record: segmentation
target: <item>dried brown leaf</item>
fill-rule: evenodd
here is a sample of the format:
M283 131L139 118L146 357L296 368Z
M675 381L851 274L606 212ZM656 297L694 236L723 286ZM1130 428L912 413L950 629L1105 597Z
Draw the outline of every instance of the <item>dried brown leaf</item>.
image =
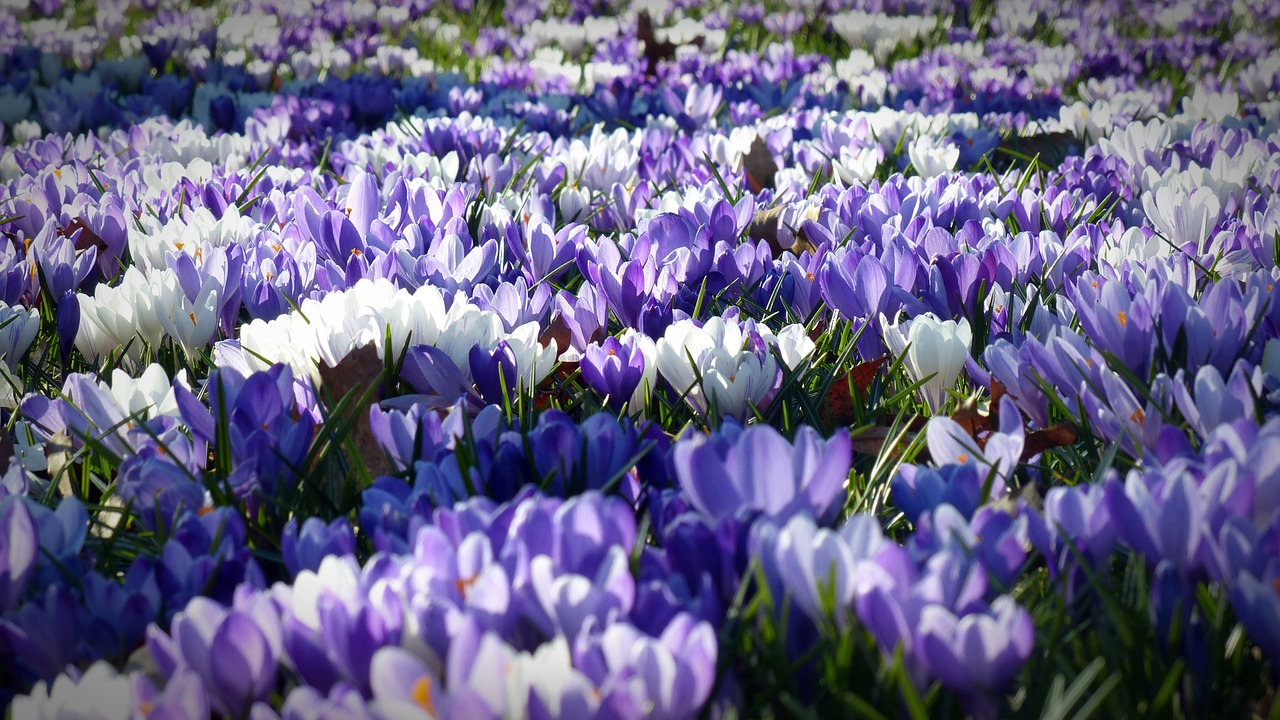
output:
M835 425L846 425L853 421L855 414L853 404L855 396L854 388L858 389L858 395L865 396L881 367L888 361L890 356L886 355L859 363L841 378L833 383L828 392L823 405L827 420Z
M774 188L776 175L778 168L764 139L757 135L743 159L743 167L749 186L753 193L757 193L766 188Z
M1078 439L1078 429L1069 423L1060 423L1045 429L1034 431L1028 434L1025 441L1021 459L1024 462L1046 450L1073 445Z
M322 363L319 368L322 390L333 407L354 390L360 394L364 394L381 382L384 364L375 346L371 343L348 353L334 368ZM348 413L355 413L346 419L353 421L351 438L357 448L362 449L365 466L373 478L394 472L394 468L376 441L369 422L369 404L357 403L348 408ZM376 388L371 397L375 401L380 398Z

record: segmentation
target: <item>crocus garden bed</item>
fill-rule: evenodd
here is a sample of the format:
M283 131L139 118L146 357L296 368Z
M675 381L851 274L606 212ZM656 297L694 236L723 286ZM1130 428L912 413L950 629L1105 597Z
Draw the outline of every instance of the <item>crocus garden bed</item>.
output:
M0 8L0 706L13 718L714 718L1277 717L1280 597L1280 5L1264 0L1228 3L846 0L753 3L439 0L37 1Z

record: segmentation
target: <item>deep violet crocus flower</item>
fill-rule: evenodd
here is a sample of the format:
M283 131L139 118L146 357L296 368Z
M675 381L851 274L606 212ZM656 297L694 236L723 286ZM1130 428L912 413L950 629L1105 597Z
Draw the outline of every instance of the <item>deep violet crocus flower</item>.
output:
M281 552L284 563L291 576L295 576L302 570L316 570L324 557L331 555L344 555L353 554L355 550L355 537L349 522L342 516L328 523L317 517L309 517L299 526L296 515L287 522L281 536Z
M610 337L600 344L594 343L588 346L580 365L583 377L591 388L605 398L608 407L619 411L632 400L642 381L647 379L652 386L656 373L652 350L647 356L640 344L645 341L640 336L628 335L621 339Z
M851 463L851 441L846 433L840 432L824 441L812 427L804 426L797 433L793 444L768 425L753 425L737 434L732 430L712 439L697 435L692 439L677 442L673 450L673 461L679 483L699 511L716 520L733 516L744 510L757 510L781 520L799 512L809 513L819 520L827 520L836 509Z

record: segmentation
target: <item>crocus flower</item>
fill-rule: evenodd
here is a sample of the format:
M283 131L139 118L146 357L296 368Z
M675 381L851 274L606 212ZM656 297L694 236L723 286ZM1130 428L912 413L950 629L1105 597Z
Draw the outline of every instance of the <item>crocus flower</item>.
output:
M1258 577L1247 571L1240 574L1230 588L1229 595L1233 608L1251 638L1273 662L1280 657L1280 593L1276 589L1276 580L1270 577Z
M763 564L767 568L773 568L782 588L799 609L815 622L822 622L830 609L841 626L848 619L847 611L854 599L855 559L853 551L838 532L817 526L812 518L798 513L779 528L763 518L752 527L753 541L758 535L760 545L754 554L767 553L773 555ZM821 598L829 596L834 599L834 606L827 608ZM783 597L773 597L774 604L782 605Z
M609 337L602 343L592 343L588 345L580 365L582 374L588 385L606 399L607 405L617 411L625 405L634 412L643 411L644 405L645 381L651 390L656 378L656 352L650 339L629 331L620 338Z
M938 412L945 404L946 392L955 382L964 366L972 341L972 333L967 319L942 321L930 312L900 324L897 320L891 322L882 316L881 327L886 344L895 355L904 356L904 365L911 380L925 383L919 388L920 397L933 412Z
M1255 413L1254 392L1250 382L1247 361L1240 361L1225 380L1217 368L1211 365L1203 365L1195 375L1193 388L1189 388L1185 372L1180 369L1174 379L1173 396L1184 417L1202 438L1208 438L1215 428L1242 418L1253 421Z
M141 699L136 696L134 679L127 675L120 675L110 663L99 660L82 673L73 666L49 683L43 680L36 683L30 693L13 698L12 717L39 720L74 717L87 720L131 717L140 710Z
M781 520L803 511L822 521L836 509L851 464L851 441L846 433L838 433L824 442L813 427L801 427L792 444L769 425L752 425L731 438L707 438L701 435L675 443L672 456L679 482L696 508L708 517L718 520L733 516L744 510L757 510Z
M0 302L0 356L11 370L15 369L38 333L40 325L40 316L37 308L25 309L20 306L10 306Z
M751 329L736 320L725 320L717 316L709 320L700 328L692 319L674 322L657 342L657 369L698 413L706 414L713 405L721 415L744 420L753 406L762 406L778 382L778 367L773 355L763 348L757 350L751 346Z
M1222 204L1211 188L1201 187L1188 191L1165 184L1152 192L1144 193L1142 199L1143 209L1154 228L1160 232L1168 242L1177 248L1200 254L1206 250L1205 242L1218 222Z
M417 718L423 720L433 720L438 717L443 686L437 674L431 671L422 660L401 647L386 646L374 653L371 662L371 686L373 698L369 708L375 716L381 718Z
M581 638L574 648L574 664L602 691L601 705L612 714L627 717L643 714L650 707L654 715L666 718L683 718L695 716L709 696L715 681L717 646L715 634L710 623L696 621L687 613L680 613L668 623L658 637L652 637L623 622L611 624L596 636Z
M39 548L35 526L25 500L19 497L8 497L0 501L0 608L5 612L17 608L25 594L28 580L33 572Z
M355 553L355 538L349 523L344 517L339 517L327 524L317 517L309 517L299 526L296 515L287 522L281 537L281 552L287 571L295 577L302 570L317 570L323 558L329 555L343 555Z
M917 173L926 178L931 178L952 171L956 166L960 153L959 147L948 141L940 141L928 134L922 134L910 142L907 147L907 152L911 162Z
M993 602L989 611L958 616L942 605L929 605L922 610L916 640L916 654L924 667L947 687L961 696L969 711L980 717L996 717L996 707L987 693L1000 691L1013 677L1029 657L1034 643L1034 626L1031 616L1008 596L1001 596Z
M370 659L379 647L399 643L405 612L399 596L384 587L372 593L368 587L374 583L361 571L352 555L329 555L322 559L317 571L301 571L291 586L275 585L272 593L281 606L281 641L291 667L309 684L326 693L338 680L344 680L366 693L370 686Z
M173 619L168 636L153 625L148 631L148 644L162 672L169 676L180 669L188 668L200 677L209 695L210 704L216 712L233 716L244 715L255 701L265 700L274 689L282 645L279 611L270 596L251 591L238 593L233 607L227 608L206 597L195 597Z
M1021 459L1024 443L1024 431L1022 417L1015 403L1005 394L1000 401L999 429L982 436L982 446L956 421L944 416L931 417L925 430L931 465L937 468L953 465L976 464L978 476L984 484L989 474L993 476L988 499L998 499L1004 496L1007 485L1013 478L1014 472ZM917 473L918 469L904 464L900 469L901 476Z

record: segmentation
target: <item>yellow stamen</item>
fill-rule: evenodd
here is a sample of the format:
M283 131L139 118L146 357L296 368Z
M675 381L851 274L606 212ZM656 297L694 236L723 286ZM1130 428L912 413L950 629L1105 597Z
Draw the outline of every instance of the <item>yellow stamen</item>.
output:
M1141 408L1138 408L1130 415L1129 419L1134 423L1140 425L1144 423L1145 417L1145 412Z
M963 464L967 462L970 456L966 453L962 453L957 457L957 461L959 464Z
M433 716L436 714L432 696L432 683L429 676L423 675L414 683L412 691L412 698L413 702Z
M1125 311L1117 311L1117 317L1121 327L1127 327L1127 315Z

